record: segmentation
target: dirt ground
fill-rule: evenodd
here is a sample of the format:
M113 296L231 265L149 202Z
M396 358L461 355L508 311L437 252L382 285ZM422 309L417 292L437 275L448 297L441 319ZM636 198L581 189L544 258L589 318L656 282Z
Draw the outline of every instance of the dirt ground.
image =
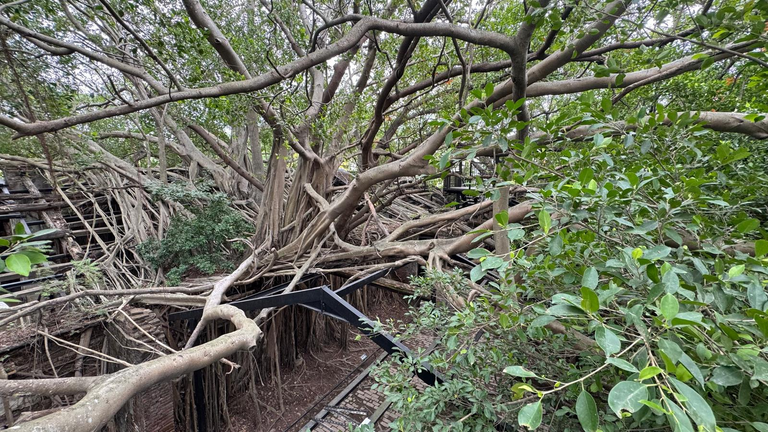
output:
M278 393L270 381L256 387L257 397L263 404L260 408L263 421L259 423L259 414L250 397L239 398L230 408L231 431L268 432L298 431L333 399L350 382L372 362L382 352L378 346L364 336L356 340L357 329L350 328L346 352L335 346L321 352L305 352L302 356L304 363L290 370L282 369L284 411L280 413ZM371 319L377 318L383 322L392 319L396 321L406 321L407 304L398 296L393 296L393 301L380 303L368 314Z

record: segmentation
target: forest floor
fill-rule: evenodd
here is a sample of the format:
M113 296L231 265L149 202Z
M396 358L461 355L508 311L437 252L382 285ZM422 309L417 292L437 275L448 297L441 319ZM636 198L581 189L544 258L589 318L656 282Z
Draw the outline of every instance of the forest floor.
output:
M302 364L290 370L282 370L284 412L280 413L278 395L275 383L267 381L256 387L256 397L270 408L261 407L262 422L259 422L258 413L250 397L239 398L230 408L231 431L268 432L298 431L317 414L382 352L377 345L364 336L357 338L359 331L351 327L348 333L347 350L342 350L338 344L319 352L304 351ZM382 322L393 321L408 322L408 305L400 296L393 296L396 301L379 303L368 315L372 320L377 318Z

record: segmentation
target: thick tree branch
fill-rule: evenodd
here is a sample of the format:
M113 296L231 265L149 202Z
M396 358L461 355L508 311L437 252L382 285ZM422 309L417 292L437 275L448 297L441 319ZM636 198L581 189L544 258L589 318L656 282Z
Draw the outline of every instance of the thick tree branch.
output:
M5 396L36 395L44 396L67 395L73 395L85 393L96 383L99 381L100 377L81 377L71 378L36 379L26 380L0 380L0 395Z

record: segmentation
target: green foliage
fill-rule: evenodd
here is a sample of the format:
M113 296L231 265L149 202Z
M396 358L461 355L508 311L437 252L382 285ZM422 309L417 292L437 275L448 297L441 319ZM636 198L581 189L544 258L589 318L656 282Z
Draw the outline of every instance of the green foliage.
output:
M178 285L184 275L190 272L197 272L209 275L219 271L233 270L231 252L240 252L244 250L242 243L229 241L235 238L244 236L250 228L248 222L235 210L230 207L227 198L221 194L213 194L198 190L189 191L182 188L168 187L153 190L154 195L185 203L191 213L190 217L178 216L171 220L164 238L160 240L149 240L139 245L137 249L143 258L157 269L165 269L167 282L171 285ZM196 200L205 200L203 205L192 204Z
M57 230L54 229L47 229L27 234L24 225L18 222L14 228L14 234L8 238L4 238L0 239L0 248L4 249L0 254L0 272L6 272L15 273L24 277L28 276L35 265L41 264L47 262L47 258L46 254L49 250L50 240L41 240L42 237ZM13 302L13 299L0 299L0 301L7 302Z
M468 276L479 283L487 274L499 275L499 282L484 282L492 294L475 300L461 311L427 302L412 311L413 323L403 333L435 332L440 339L436 351L422 358L394 360L375 373L380 387L403 415L397 426L405 430L420 430L428 426L456 430L488 430L501 422L534 429L542 422L554 430L606 431L664 429L679 431L760 430L768 421L768 307L768 235L763 204L766 174L750 159L766 157L766 150L709 133L691 114L669 111L659 104L651 114L644 110L622 113L588 93L576 103L580 116L567 120L591 126L593 132L577 142L555 135L563 119L553 119L538 126L555 134L554 142L541 145L532 140L516 144L506 139L518 126L512 106L466 114L480 116L478 129L453 133L452 145L462 147L467 159L474 158L472 145L506 147L525 158L508 156L494 178L478 181L477 190L488 198L496 198L499 185L536 186L526 195L535 208L525 224L509 224L506 216L499 221L513 243L510 256L499 256L479 246L467 254L479 263ZM407 380L424 359L447 377L444 383L419 393ZM441 284L466 285L459 273L430 273L413 281L421 292ZM610 129L611 121L622 116L634 127L631 132ZM585 347L576 332L595 342L593 348ZM553 333L555 319L563 330Z
M76 286L88 289L98 289L103 288L102 284L104 279L103 274L98 265L89 259L71 261L72 269L67 275L68 277L64 279L54 279L44 282L42 285L41 297L52 297L58 293L67 293L72 291Z

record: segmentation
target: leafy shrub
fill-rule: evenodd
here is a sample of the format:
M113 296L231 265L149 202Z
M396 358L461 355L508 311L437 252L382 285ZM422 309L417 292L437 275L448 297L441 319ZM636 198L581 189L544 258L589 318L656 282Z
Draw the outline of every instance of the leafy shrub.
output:
M8 238L0 238L0 273L5 272L14 273L24 277L28 276L35 265L42 264L48 261L47 255L50 251L50 240L41 240L42 237L57 230L54 229L46 229L30 234L26 234L25 226L21 223L17 223L14 228L14 234ZM4 298L0 302L6 303L19 301L15 299ZM0 286L0 293L7 293L7 291Z
M198 191L187 193L174 189L156 189L157 195L171 196L186 205L192 214L191 217L176 216L172 219L164 238L160 240L149 240L139 245L137 249L142 257L155 268L165 270L168 284L177 286L185 274L193 271L209 275L219 271L228 271L234 268L230 258L230 252L243 252L242 243L234 242L227 248L228 241L234 238L243 236L250 228L248 222L234 209L230 207L226 196ZM193 205L192 200L205 200L203 205Z
M587 141L571 142L565 138L544 146L531 142L508 145L527 160L507 159L499 177L481 181L478 190L493 200L500 183L536 186L527 196L535 211L525 223L512 223L505 211L494 216L512 243L512 253L505 257L478 246L467 254L479 262L468 277L479 283L489 272L499 275L499 281L485 283L491 293L459 309L427 303L412 311L414 319L406 333L436 332L440 341L435 352L412 359L393 359L375 373L381 387L402 417L398 421L399 430L491 430L501 423L533 429L549 424L548 430L594 431L667 430L678 432L768 431L768 326L768 233L764 229L764 209L752 205L766 185L765 168L752 163L750 150L707 132L687 111L680 116L657 105L656 113L630 112L625 118L635 129L595 135ZM517 124L512 109L479 113L478 130L454 134L453 141L485 141L501 145ZM585 95L577 105L583 124L602 127L620 116L607 99L600 103ZM411 383L413 371L425 359L447 378L444 383L419 392ZM455 276L430 274L416 281L421 290L439 286ZM671 119L669 127L655 127L665 118ZM547 166L569 168L555 171L543 170ZM556 130L542 123L543 130Z

